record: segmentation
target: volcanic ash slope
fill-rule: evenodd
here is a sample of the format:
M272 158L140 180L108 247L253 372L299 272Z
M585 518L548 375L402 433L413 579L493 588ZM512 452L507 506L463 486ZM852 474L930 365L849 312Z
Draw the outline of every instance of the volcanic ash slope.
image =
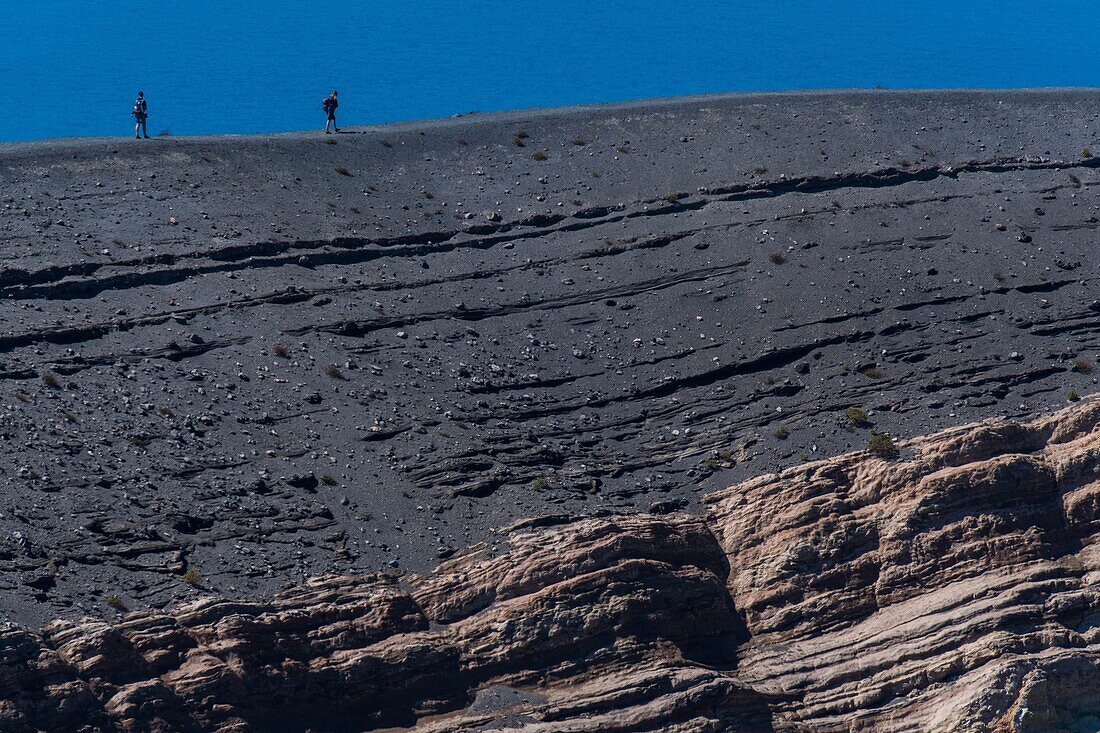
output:
M28 624L161 607L213 591L229 598L263 598L328 572L427 571L447 556L483 540L501 545L493 530L524 518L646 509L701 511L700 496L737 480L866 446L870 429L907 438L994 415L1022 417L1092 391L1100 281L1095 278L1100 97L1097 92L857 93L708 97L629 105L487 115L352 131L348 134L50 142L0 145L0 616Z

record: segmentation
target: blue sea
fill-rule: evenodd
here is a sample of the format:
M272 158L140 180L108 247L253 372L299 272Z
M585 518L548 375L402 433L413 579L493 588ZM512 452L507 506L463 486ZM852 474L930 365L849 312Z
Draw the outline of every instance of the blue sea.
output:
M727 1L509 0L236 0L0 0L0 140L132 134L130 109L139 88L150 100L150 134L249 133L322 127L321 99L333 88L340 90L342 124L367 124L502 109L610 101L711 92L867 87L1011 87L1100 85L1100 49L1096 0L965 0L765 0Z

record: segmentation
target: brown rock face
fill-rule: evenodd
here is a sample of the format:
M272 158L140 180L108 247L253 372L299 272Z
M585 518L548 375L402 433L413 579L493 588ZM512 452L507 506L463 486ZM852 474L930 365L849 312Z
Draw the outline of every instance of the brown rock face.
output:
M898 462L885 462L856 454L748 482L710 497L711 524L731 562L729 587L753 639L740 650L739 680L754 689L771 691L785 698L775 709L780 718L818 730L1072 730L1100 710L1098 556L1094 545L1099 489L1100 407L1093 403L1027 425L991 424L969 426L911 442Z
M893 462L859 452L759 478L712 495L705 519L682 514L601 517L512 528L500 553L481 546L450 560L430 575L408 579L325 577L264 603L210 599L166 613L134 612L117 624L57 622L36 633L12 626L0 629L0 731L357 731L382 729L580 731L1080 731L1100 727L1100 554L1094 542L1100 520L1100 402L1090 402L1030 424L983 423L912 441Z

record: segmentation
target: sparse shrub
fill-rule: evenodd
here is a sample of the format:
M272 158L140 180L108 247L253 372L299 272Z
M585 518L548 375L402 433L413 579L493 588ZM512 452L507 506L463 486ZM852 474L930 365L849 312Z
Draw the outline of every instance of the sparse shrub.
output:
M715 470L721 467L729 467L733 465L734 461L732 451L728 449L724 449L718 451L703 461L702 465L709 470Z
M333 486L338 484L338 480L329 474L322 474L320 478L321 482L326 485Z
M787 262L788 258L786 254L782 252L776 252L769 254L769 259L773 264L777 265L781 265Z
M533 491L539 492L549 488L550 482L548 478L544 476L539 476L532 481L530 486Z
M861 374L872 379L878 379L882 378L883 374L880 368L875 365L870 365L859 370Z
M1090 360L1083 358L1079 358L1072 361L1073 370L1082 374L1092 374L1094 370L1094 364Z
M189 568L182 576L182 580L186 583L193 586L198 586L202 580L202 576L201 572L194 568Z
M1072 402L1079 401L1080 397L1078 393L1074 390L1069 390L1066 395L1067 399Z
M344 375L341 369L335 364L329 364L324 369L324 373L328 376L334 379L343 379Z
M873 434L869 439L867 448L870 453L881 458L888 459L898 458L899 452L898 448L892 438L888 435L879 433L880 434Z
M540 161L540 162L548 160L549 156L545 152L541 151L537 151L530 156L536 161Z
M60 381L56 375L50 374L45 374L40 378L44 385L52 389L60 389L61 386Z
M121 598L115 595L110 595L105 600L106 604L111 608L120 611L125 609L125 605Z
M287 358L289 355L289 351L285 345L277 343L272 348L272 352L276 357L283 358Z
M350 177L352 175L348 168L344 166L334 166L334 171L341 175L348 176Z
M790 434L790 432L787 426L781 424L773 433L773 437L779 440L784 440L788 438Z
M850 407L845 411L845 415L852 425L857 426L862 426L867 424L869 420L869 416L867 412L857 407Z

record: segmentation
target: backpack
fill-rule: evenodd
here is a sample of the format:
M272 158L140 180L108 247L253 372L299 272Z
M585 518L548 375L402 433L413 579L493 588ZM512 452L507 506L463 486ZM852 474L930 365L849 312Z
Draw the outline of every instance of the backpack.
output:
M140 99L135 102L132 114L135 118L142 119L146 114L147 106L144 100Z
M322 106L323 111L330 112L334 109L332 97L327 97L323 99Z

